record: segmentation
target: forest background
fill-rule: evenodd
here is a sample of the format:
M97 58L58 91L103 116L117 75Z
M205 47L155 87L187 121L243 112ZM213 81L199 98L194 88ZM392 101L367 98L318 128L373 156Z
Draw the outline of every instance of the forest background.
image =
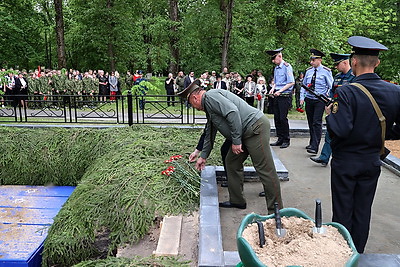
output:
M383 79L400 82L400 2L396 0L269 0L65 0L0 0L0 67L31 70L40 65L50 69L70 68L84 71L91 69L117 70L120 72L141 69L148 73L164 75L182 70L186 73L192 70L198 75L206 70L221 70L225 67L246 75L253 69L262 69L266 75L272 72L273 65L264 51L284 47L284 59L291 63L296 73L309 67L309 48L315 48L328 54L332 52L349 53L351 48L347 43L347 37L354 35L361 35L377 40L390 49L381 54L381 64L377 70ZM332 67L332 62L328 56L325 65Z

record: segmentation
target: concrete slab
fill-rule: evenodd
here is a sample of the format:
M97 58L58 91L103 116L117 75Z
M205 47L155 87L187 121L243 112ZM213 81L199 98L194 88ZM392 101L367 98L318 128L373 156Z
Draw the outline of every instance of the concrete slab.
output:
M224 261L225 267L234 267L239 263L241 262L238 251L224 251Z
M221 231L219 227L213 226L209 226L199 225L199 249L198 262L198 266L202 267L215 266L224 266L224 259L222 246L222 242Z
M154 255L159 256L178 256L181 234L182 216L166 216L163 221L160 236L158 241L157 248Z
M207 166L202 172L201 175L203 179L202 185L200 191L200 200L199 223L199 245L198 266L224 266L223 258L222 238L220 220L218 201L218 196L215 167L211 166Z

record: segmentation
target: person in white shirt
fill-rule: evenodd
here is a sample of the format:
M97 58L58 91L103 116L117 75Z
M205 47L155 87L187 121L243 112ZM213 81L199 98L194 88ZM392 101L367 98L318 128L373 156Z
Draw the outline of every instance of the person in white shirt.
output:
M265 97L267 90L266 82L264 77L260 77L257 82L255 94L257 101L257 109L258 109L263 112L264 108L264 103Z

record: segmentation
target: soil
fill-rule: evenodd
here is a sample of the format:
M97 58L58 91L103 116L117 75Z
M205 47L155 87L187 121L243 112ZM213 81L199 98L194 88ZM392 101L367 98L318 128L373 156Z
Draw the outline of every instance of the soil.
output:
M260 260L268 266L287 266L291 265L310 266L344 266L353 253L346 241L336 228L331 226L324 226L327 232L322 234L312 232L315 223L303 218L291 217L282 217L282 224L284 229L286 229L286 233L284 237L278 237L276 234L275 219L270 219L263 222L264 226L266 244L261 249L259 240L258 227L256 223L251 224L243 231L242 235L249 243Z

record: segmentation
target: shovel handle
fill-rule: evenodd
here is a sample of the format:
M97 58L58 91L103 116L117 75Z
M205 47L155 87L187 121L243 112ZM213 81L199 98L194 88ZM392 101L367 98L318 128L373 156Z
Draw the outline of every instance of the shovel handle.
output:
M259 221L256 221L256 222L258 226L259 239L260 243L260 247L263 248L263 245L264 247L266 240L265 242L265 237L263 223Z
M315 216L315 224L316 228L321 228L322 224L322 214L321 205L321 201L320 199L316 199L316 203Z
M275 220L276 222L276 229L281 229L282 227L281 218L279 210L279 206L277 202L275 202L274 205Z

